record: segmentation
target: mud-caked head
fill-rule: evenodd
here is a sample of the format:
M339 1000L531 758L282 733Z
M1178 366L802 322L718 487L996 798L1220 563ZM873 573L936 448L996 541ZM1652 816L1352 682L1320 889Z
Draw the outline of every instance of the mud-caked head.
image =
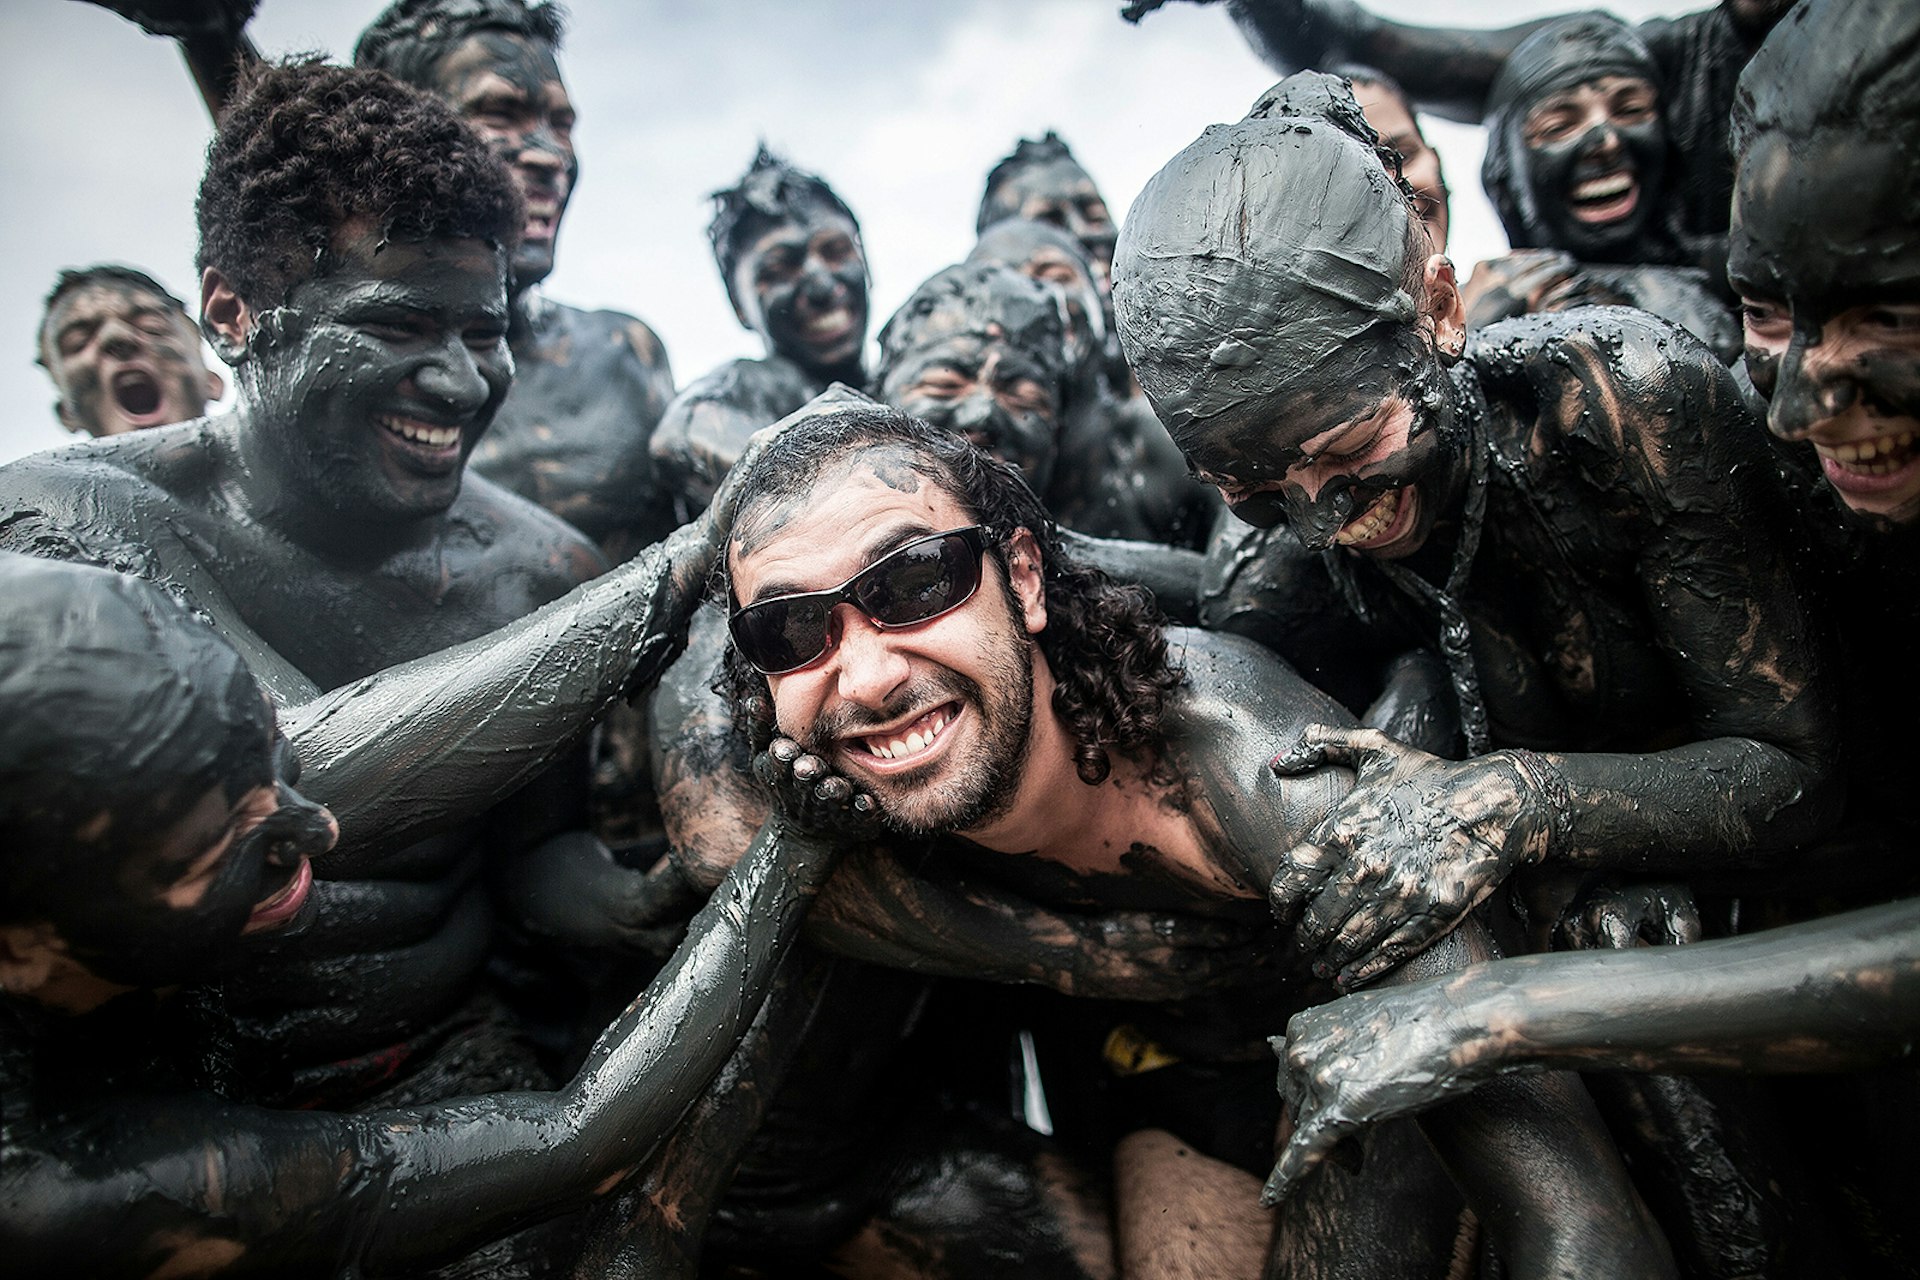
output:
M1735 186L1728 274L1743 300L1747 365L1755 386L1768 399L1769 428L1784 439L1812 441L1827 479L1846 506L1863 515L1906 525L1920 520L1920 218L1920 10L1913 6L1804 1L1777 26L1742 74L1734 112Z
M1489 93L1482 181L1514 248L1559 248L1586 262L1648 262L1650 232L1662 236L1658 253L1669 249L1662 219L1668 215L1666 185L1673 156L1663 110L1659 72L1649 50L1631 28L1610 16L1595 14L1560 19L1529 35L1506 60Z
M1418 547L1457 480L1465 449L1454 428L1453 389L1442 366L1458 356L1465 338L1451 265L1434 253L1392 152L1381 148L1343 80L1309 71L1277 84L1239 123L1212 127L1150 180L1125 220L1116 255L1114 301L1121 344L1143 390L1198 477L1217 486L1237 515L1259 526L1288 522L1310 548L1340 544L1375 556L1405 555Z

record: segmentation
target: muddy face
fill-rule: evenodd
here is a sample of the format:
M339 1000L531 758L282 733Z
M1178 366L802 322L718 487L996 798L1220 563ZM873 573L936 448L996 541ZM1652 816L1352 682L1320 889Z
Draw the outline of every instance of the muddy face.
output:
M1386 145L1401 153L1402 175L1415 194L1415 211L1428 228L1436 252L1445 252L1450 218L1450 199L1438 153L1426 141L1405 101L1376 84L1355 80L1353 93L1366 119Z
M96 281L72 290L60 299L46 325L47 339L41 355L59 394L58 415L69 430L102 437L187 420L203 415L208 401L220 395L220 379L208 370L201 353L200 336L191 321L169 302L133 285Z
M868 270L858 232L849 218L816 205L797 218L780 222L759 235L734 264L733 296L740 301L740 320L764 338L770 350L817 374L835 373L860 364L868 321Z
M473 33L446 54L437 70L435 87L495 151L514 175L526 202L526 223L512 263L513 289L518 292L546 278L553 269L560 223L579 175L572 137L576 114L561 78L552 47L541 41L499 30Z
M1610 259L1629 252L1645 227L1663 183L1668 142L1655 86L1643 77L1607 76L1547 95L1527 111L1522 126L1527 168L1521 179L1528 185L1548 242L1582 259Z
M1747 364L1756 387L1768 400L1768 427L1782 438L1812 442L1828 481L1851 510L1903 524L1920 520L1920 269L1920 233L1915 230L1909 193L1912 156L1898 142L1827 130L1807 139L1769 133L1754 140L1741 160L1735 196L1729 272L1743 299Z
M382 242L371 232L346 237L325 273L293 286L285 306L256 318L239 371L246 394L246 428L282 484L315 504L349 518L409 519L444 511L458 495L465 461L507 393L513 368L506 341L505 255L484 241Z
M1092 263L1103 293L1108 287L1117 229L1107 205L1087 172L1071 159L1056 159L1023 166L997 188L990 202L1002 217L1018 217L1059 226L1080 241Z

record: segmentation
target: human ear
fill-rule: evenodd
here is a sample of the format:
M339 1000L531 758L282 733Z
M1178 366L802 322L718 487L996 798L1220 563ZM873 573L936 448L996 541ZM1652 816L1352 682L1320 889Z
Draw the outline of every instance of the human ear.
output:
M1422 317L1430 322L1436 349L1447 359L1457 359L1463 353L1466 335L1465 311L1453 265L1444 254L1433 254L1426 261L1423 272L1425 298L1421 310Z
M56 401L54 408L58 420L70 433L79 434L88 434L87 428L72 411L68 403L63 398Z
M1027 632L1037 634L1045 629L1048 620L1045 598L1045 586L1042 560L1037 543L1030 531L1023 527L1015 530L1007 545L1009 585L1018 604Z
M244 359L248 340L257 319L247 303L236 293L227 279L217 268L209 267L203 271L201 283L201 330L219 357L231 367Z
M224 379L216 372L210 369L205 372L203 391L208 403L217 402L224 393L225 389Z

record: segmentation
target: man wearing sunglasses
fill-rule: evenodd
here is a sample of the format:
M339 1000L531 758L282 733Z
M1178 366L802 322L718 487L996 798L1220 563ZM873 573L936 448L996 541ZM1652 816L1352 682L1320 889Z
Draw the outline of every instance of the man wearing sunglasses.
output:
M1236 921L1266 917L1265 889L1288 842L1301 838L1352 782L1342 769L1280 777L1266 766L1274 746L1308 722L1348 723L1346 713L1261 649L1233 638L1165 628L1146 597L1068 559L1044 510L1011 468L903 414L854 402L790 427L740 480L740 500L726 558L731 643L722 676L738 739L828 795L855 788L873 798L892 833L887 870L830 884L813 916L813 935L868 956L949 927L927 913L914 881L958 874L988 880L1065 910L1152 906ZM1561 1077L1472 1110L1450 1109L1428 1131L1453 1162L1470 1204L1497 1198L1520 1211L1491 1218L1496 1246L1521 1275L1543 1272L1560 1260L1586 1274L1663 1275L1665 1251L1573 1078ZM1130 1274L1166 1240L1140 1227L1161 1218L1171 1195L1245 1245L1264 1252L1266 1223L1252 1212L1254 1180L1179 1148L1207 1149L1204 1137L1143 1133L1126 1139L1116 1157L1122 1270ZM1302 988L1252 984L1223 1002L1209 1025L1178 1028L1148 1005L1140 1015L1158 1051L1201 1058L1200 1040L1243 1038L1302 1000ZM1418 1275L1443 1264L1453 1238L1448 1222L1383 1234L1340 1259L1346 1274ZM1434 1173L1418 1156L1370 1161L1361 1181L1335 1174L1311 1194L1351 1204ZM1325 1245L1300 1226L1324 1217L1312 1210L1283 1219L1275 1247L1304 1261ZM1484 953L1484 938L1456 935L1442 967ZM741 797L722 789L708 793L706 820ZM1228 1252L1207 1273L1243 1271L1246 1255ZM1239 1136L1273 1132L1271 1116L1245 1118ZM1264 1153L1222 1152L1250 1172ZM1284 922L1300 905L1272 903Z

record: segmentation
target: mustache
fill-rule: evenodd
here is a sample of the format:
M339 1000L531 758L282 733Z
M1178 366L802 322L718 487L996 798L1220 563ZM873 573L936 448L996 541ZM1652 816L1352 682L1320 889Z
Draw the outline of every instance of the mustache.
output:
M882 705L874 708L844 705L823 712L798 740L804 749L816 755L838 739L861 735L898 722L910 712L927 710L951 701L983 705L980 687L974 680L957 673L947 673L944 678L923 677L903 686Z

